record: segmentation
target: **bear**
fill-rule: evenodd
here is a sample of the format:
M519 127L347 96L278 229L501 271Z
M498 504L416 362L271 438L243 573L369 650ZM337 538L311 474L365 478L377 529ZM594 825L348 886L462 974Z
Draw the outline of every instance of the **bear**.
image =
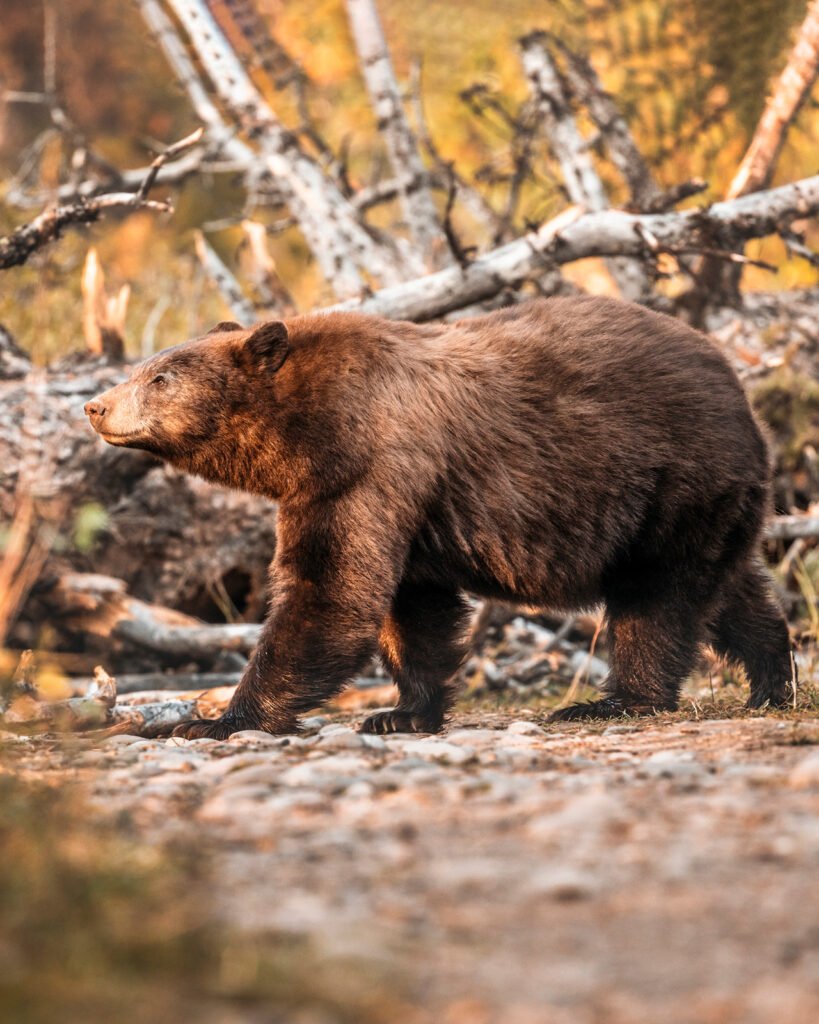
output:
M637 305L599 296L542 298L452 323L415 324L354 312L328 311L245 327L222 322L206 335L162 351L136 367L131 376L84 406L91 424L107 443L150 451L174 466L219 484L267 496L278 503L277 546L271 569L271 604L258 645L231 702L219 720L186 722L175 731L180 736L221 738L249 728L284 734L298 729L299 715L324 703L379 653L399 690L397 707L368 717L363 732L436 732L454 703L457 673L468 651L469 596L569 612L605 603L610 647L610 673L599 700L559 709L552 720L600 719L677 709L681 687L706 643L745 671L750 684L749 707L783 706L794 684L788 628L760 557L760 539L769 505L771 470L767 445L737 376L707 337L679 321Z

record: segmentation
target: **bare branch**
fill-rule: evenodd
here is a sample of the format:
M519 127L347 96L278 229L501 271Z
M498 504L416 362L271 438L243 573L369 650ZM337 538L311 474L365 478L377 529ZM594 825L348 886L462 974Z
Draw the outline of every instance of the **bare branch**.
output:
M612 210L584 214L575 207L523 237L476 258L465 268L453 267L399 286L383 289L365 300L340 304L337 309L357 309L397 319L427 320L492 297L508 287L515 287L547 268L592 256L645 256L650 250L643 235L652 236L660 247L693 250L713 247L714 239L724 236L739 240L776 234L796 219L814 215L819 211L819 175L787 185L695 210L642 215Z
M157 157L149 169L147 179L135 193L110 193L88 198L81 198L72 203L57 205L46 210L32 221L18 228L11 234L0 239L0 270L24 264L35 251L52 241L58 239L66 228L73 225L93 223L105 212L112 209L146 209L161 212L172 212L171 203L146 199L146 194L167 157L178 155L187 148L196 144L201 139L201 129L182 140L172 145Z
M408 176L420 182L425 181L425 168L413 133L408 122L378 13L374 0L347 0L347 11L364 79L376 117L378 130L383 132L396 182L400 184ZM414 190L400 192L401 206L412 237L418 250L421 267L443 266L448 262L446 245L432 194L423 184Z
M124 170L111 167L105 168L102 176L88 177L80 182L68 182L49 192L29 192L13 186L6 192L5 199L8 204L20 208L30 208L45 205L50 199L65 204L77 199L90 199L114 189L124 192L135 192L139 190L151 168L148 166ZM157 172L153 185L178 185L193 174L202 173L237 174L247 175L247 166L243 163L237 163L219 159L218 154L211 151L211 147L199 145L177 159L164 164Z
M297 309L292 296L279 277L274 259L269 250L267 243L268 232L266 225L245 217L241 222L250 255L250 271L248 275L254 285L259 298L261 307L276 312L279 316L293 315Z
M727 199L733 199L766 187L771 181L788 129L811 90L819 72L819 0L812 0L788 61L769 98L748 149L727 191ZM709 256L699 262L695 294L696 304L693 308L694 323L698 322L708 301L738 302L742 267L725 267L718 264Z
M521 39L520 44L523 65L555 156L559 162L569 201L592 211L608 209L608 198L594 166L590 150L576 125L559 72L546 47L546 34L537 31Z
M629 189L632 207L643 212L659 212L655 204L662 198L662 194L633 138L627 123L612 96L604 89L595 69L588 59L572 50L554 36L551 41L558 47L565 58L568 82L574 93L585 107L600 133L603 143L612 162L621 174Z
M158 173L168 160L176 156L200 142L204 133L204 129L200 127L177 143L173 144L157 156L150 166L148 172L136 193L136 198L140 200L146 199L149 192L156 181Z
M452 214L457 193L457 180L451 164L449 168L450 176L449 185L444 214L444 231L447 243L452 254L460 267L465 268L469 263L472 255L471 251L463 246L454 227L452 220Z
M107 210L118 208L149 209L161 212L169 212L173 209L168 203L136 199L134 194L126 193L104 195L88 200L80 200L75 203L53 207L45 211L32 221L18 228L10 235L0 238L0 270L24 264L33 253L50 242L59 238L68 226L93 223Z
M245 296L234 276L211 246L201 231L196 231L195 236L195 244L197 255L208 278L212 280L234 315L243 323L248 325L254 323L257 318L253 306Z
M801 538L812 538L819 537L819 514L811 514L807 513L799 515L784 515L775 517L770 523L766 532L767 539L776 540L785 540L789 541Z
M457 195L461 203L487 236L491 236L502 224L501 219L480 193L465 180L440 153L432 137L427 124L422 97L422 72L420 63L416 62L412 65L410 95L417 129L421 143L428 156L437 170L437 178L445 185L454 174L457 187Z

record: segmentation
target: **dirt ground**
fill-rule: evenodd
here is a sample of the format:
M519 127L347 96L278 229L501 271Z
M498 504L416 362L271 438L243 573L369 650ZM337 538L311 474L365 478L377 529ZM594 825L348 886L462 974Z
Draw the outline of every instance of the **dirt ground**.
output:
M79 782L101 819L127 821L152 843L192 834L213 860L208 895L219 923L242 932L273 931L318 945L327 963L355 962L394 1003L391 1019L419 1024L631 1024L806 1023L819 1020L819 719L778 716L693 720L680 715L597 726L545 726L536 707L460 712L441 737L358 735L352 715L315 716L301 738L242 733L228 742L153 740L124 736L70 747L45 739L15 741L14 770L22 777ZM288 1019L325 1024L337 1018L302 1014ZM250 1010L229 1020L269 1020Z

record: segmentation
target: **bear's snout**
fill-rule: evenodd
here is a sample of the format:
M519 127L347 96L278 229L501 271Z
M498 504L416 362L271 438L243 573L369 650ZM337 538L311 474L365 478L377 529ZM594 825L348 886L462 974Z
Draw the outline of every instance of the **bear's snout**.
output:
M84 404L84 412L92 421L101 419L106 414L106 407L102 401L98 398L95 398Z

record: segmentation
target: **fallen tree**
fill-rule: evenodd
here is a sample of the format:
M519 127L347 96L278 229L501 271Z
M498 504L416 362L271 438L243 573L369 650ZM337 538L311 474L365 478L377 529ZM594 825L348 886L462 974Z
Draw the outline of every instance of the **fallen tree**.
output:
M703 253L731 261L745 261L735 247L746 240L786 232L794 220L815 216L819 209L819 175L786 185L692 210L654 214L633 214L618 209L586 214L580 207L570 208L537 230L472 260L466 267L452 267L403 284L382 289L370 297L336 304L333 309L355 309L397 319L428 320L493 297L507 289L518 289L527 279L552 267L595 256L633 256L652 261L661 254L682 255Z

